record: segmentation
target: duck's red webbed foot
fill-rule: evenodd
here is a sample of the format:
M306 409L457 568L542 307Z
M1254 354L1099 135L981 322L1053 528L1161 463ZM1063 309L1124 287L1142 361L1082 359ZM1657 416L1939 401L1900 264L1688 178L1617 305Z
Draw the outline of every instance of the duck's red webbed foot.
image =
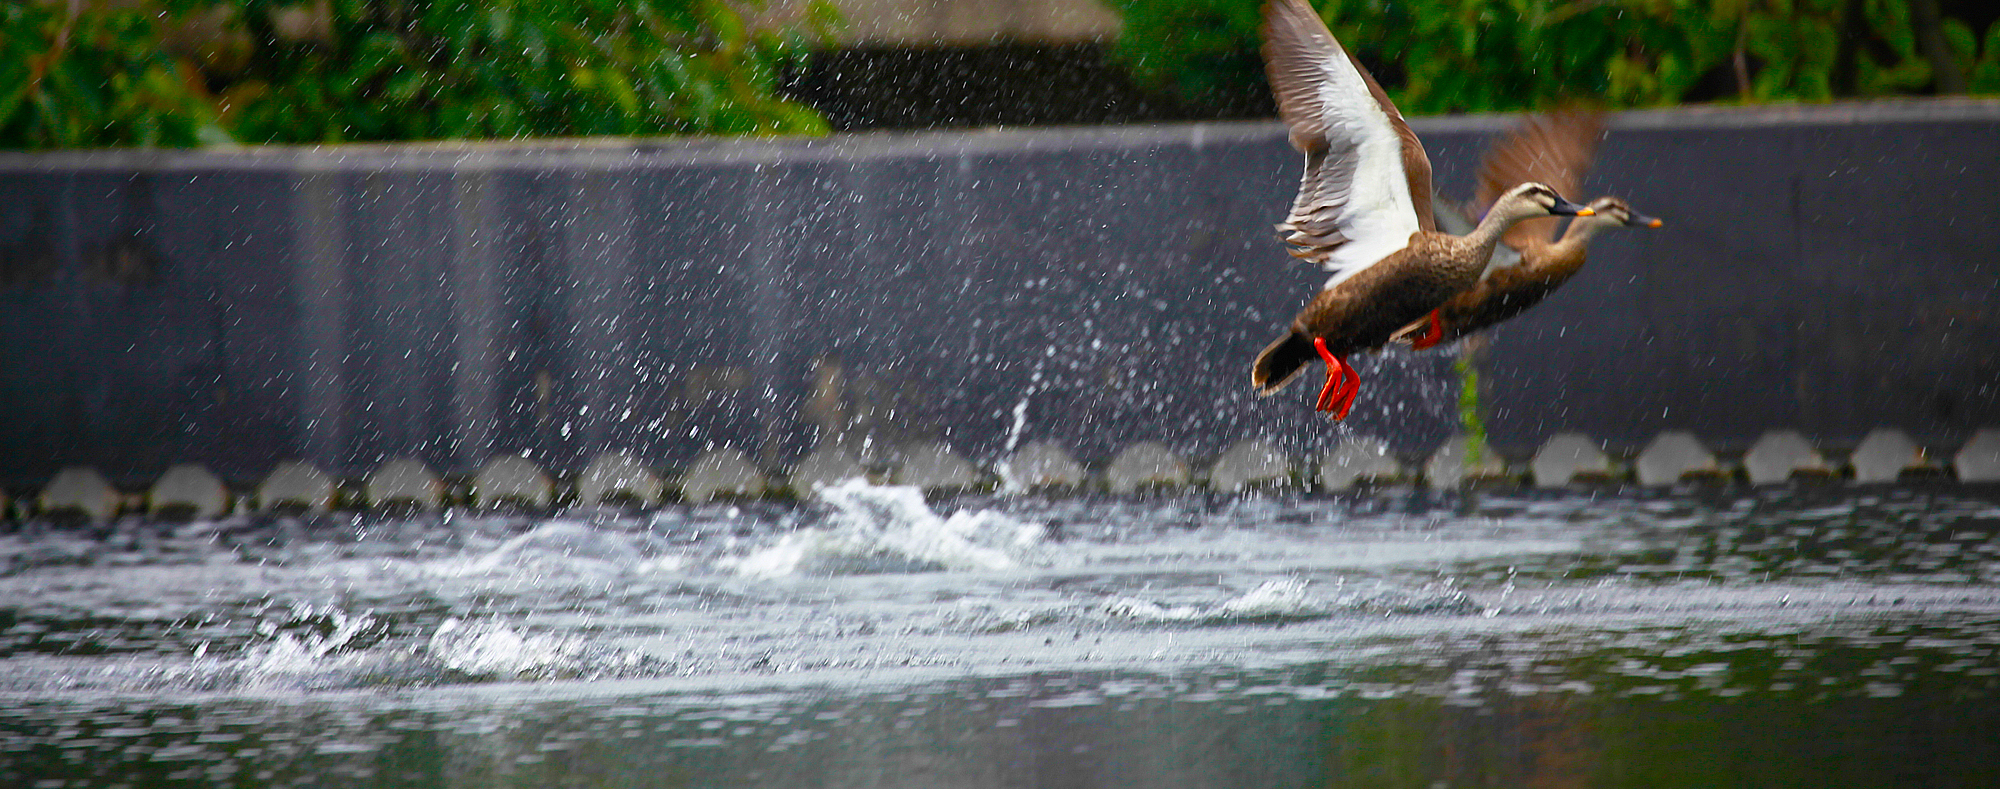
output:
M1428 314L1426 331L1412 340L1411 347L1416 350L1428 349L1437 345L1443 338L1443 332L1441 319L1439 311L1435 309Z
M1314 346L1327 365L1327 380L1316 402L1316 411L1333 412L1335 420L1344 420L1358 394L1360 379L1358 373L1341 358L1330 353L1323 338L1314 338Z

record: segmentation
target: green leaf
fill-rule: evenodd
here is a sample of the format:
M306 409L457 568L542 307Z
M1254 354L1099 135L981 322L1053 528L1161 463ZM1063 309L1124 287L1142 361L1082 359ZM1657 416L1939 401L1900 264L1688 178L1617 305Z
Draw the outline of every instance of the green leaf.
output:
M1967 24L1956 18L1946 17L1941 22L1942 32L1946 42L1961 71L1969 71L1974 67L1979 49L1977 36Z
M1989 26L1980 57L1976 65L1968 71L1968 88L1972 93L1987 94L2000 93L2000 22Z

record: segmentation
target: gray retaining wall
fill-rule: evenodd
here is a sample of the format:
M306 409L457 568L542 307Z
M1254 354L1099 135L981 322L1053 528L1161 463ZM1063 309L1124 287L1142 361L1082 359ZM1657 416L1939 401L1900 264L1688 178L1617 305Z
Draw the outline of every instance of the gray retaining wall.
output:
M39 485L62 466L94 465L115 480L151 480L172 463L199 462L238 482L296 458L351 478L401 455L463 474L494 456L527 452L541 467L572 474L598 453L620 450L670 468L722 446L779 470L831 439L865 460L911 444L940 440L985 463L1044 439L1097 466L1134 442L1155 441L1199 458L1254 437L1294 456L1320 456L1348 437L1379 437L1410 458L1426 454L1456 428L1448 356L1395 354L1361 364L1366 389L1345 426L1313 417L1309 384L1264 401L1247 392L1247 362L1324 278L1285 256L1272 230L1293 193L1299 162L1274 123L841 136L819 140L598 142L0 156L0 485ZM1795 429L1828 446L1850 446L1875 427L1899 429L1947 453L2000 414L2000 102L1923 102L1801 108L1651 112L1617 115L1585 195L1622 194L1667 227L1602 235L1586 271L1546 304L1496 333L1484 363L1493 444L1521 460L1558 432L1582 432L1629 456L1663 430L1690 430L1720 450L1739 452L1767 429ZM1417 119L1446 196L1465 196L1482 143L1511 117Z

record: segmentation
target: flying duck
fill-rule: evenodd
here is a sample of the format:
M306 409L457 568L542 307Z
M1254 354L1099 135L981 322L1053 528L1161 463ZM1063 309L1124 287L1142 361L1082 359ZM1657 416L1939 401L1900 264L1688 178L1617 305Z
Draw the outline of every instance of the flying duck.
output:
M1262 397L1284 388L1316 355L1327 364L1327 379L1315 407L1344 420L1359 390L1360 377L1344 359L1353 352L1379 349L1395 332L1420 319L1478 280L1502 232L1521 219L1559 215L1590 215L1590 209L1571 203L1544 183L1523 183L1498 196L1480 224L1464 237L1437 232L1432 214L1430 165L1421 144L1374 78L1337 43L1322 20L1303 0L1274 0L1266 7L1263 50L1268 77L1292 145L1305 155L1305 169L1297 197L1286 221L1278 226L1295 256L1319 265L1333 275L1294 320L1287 333L1266 347L1253 364L1252 384Z
M1533 219L1520 222L1503 234L1491 264L1476 284L1456 295L1428 317L1398 332L1395 338L1421 350L1468 335L1512 317L1539 303L1582 268L1589 240L1601 229L1618 226L1661 227L1663 220L1638 214L1621 198L1602 197L1589 204L1594 214L1573 220L1559 241L1551 242L1555 219ZM1528 180L1547 184L1560 191L1573 193L1591 163L1603 129L1602 117L1593 113L1565 112L1530 119L1489 150L1481 163L1477 204L1490 204L1510 185Z

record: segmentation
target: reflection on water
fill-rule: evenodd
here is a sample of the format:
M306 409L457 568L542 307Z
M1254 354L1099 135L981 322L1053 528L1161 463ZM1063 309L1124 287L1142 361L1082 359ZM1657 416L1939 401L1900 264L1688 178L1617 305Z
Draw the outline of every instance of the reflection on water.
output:
M43 786L1632 786L2000 786L1999 507L1991 495L1915 491L1432 497L1087 500L969 499L930 508L910 491L849 485L815 504L577 513L561 518L238 520L182 526L129 522L93 535L36 527L0 540L0 785Z

